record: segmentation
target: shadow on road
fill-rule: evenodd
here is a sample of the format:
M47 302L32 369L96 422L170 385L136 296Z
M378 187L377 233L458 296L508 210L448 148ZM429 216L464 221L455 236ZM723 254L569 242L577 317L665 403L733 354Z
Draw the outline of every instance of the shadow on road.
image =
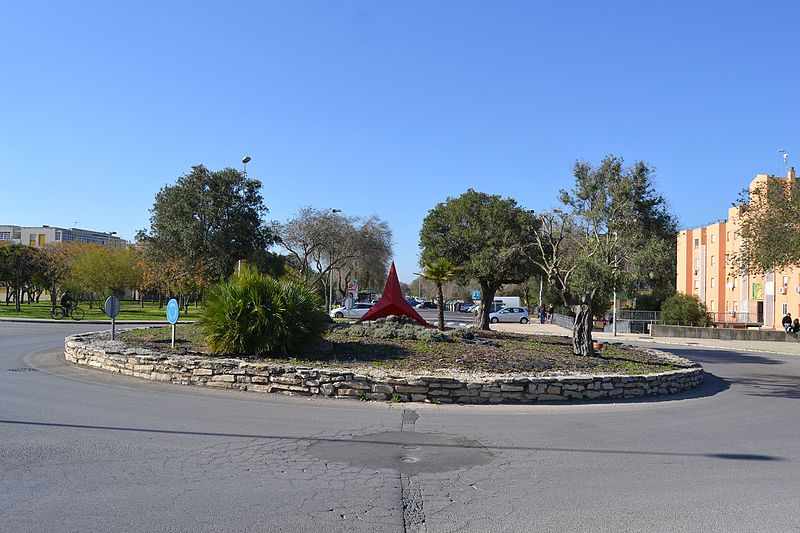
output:
M731 381L741 393L754 396L777 398L800 399L800 376L791 375L769 374L749 376L736 378L732 378Z
M786 361L765 355L759 354L730 351L722 349L716 350L670 347L663 346L658 349L669 352L702 364L742 364L765 365L776 365L785 364Z
M369 435L361 436L356 440L349 438L310 436L268 435L233 433L190 431L143 428L105 426L11 420L0 420L0 424L66 429L82 429L121 432L135 432L153 434L199 436L255 439L318 442L342 442L355 446L397 446L395 442L368 439ZM462 449L475 448L494 450L503 450L537 452L562 452L619 455L666 456L679 457L694 457L733 460L760 461L786 461L783 457L755 454L721 453L697 453L685 452L573 448L509 446L483 446L476 441L472 443L465 441L458 443L427 443L423 446L453 448L455 453ZM368 447L365 447L364 453L368 453ZM420 432L416 435L426 435Z

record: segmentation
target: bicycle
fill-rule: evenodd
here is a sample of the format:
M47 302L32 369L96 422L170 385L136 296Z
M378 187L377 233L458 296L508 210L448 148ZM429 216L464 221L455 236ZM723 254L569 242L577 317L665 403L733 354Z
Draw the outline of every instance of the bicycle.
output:
M62 306L57 306L51 309L50 313L50 317L55 320L59 320L63 318L68 316L76 321L82 320L84 318L85 314L84 310L76 305L69 308L66 308Z

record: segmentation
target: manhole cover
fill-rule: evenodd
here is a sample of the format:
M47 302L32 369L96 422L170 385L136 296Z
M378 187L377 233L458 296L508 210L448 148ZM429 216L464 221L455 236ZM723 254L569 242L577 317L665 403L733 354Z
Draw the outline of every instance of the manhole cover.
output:
M392 469L407 474L444 472L488 463L493 457L492 453L477 441L450 435L404 431L392 431L353 437L352 439L323 439L309 446L307 450L310 454L328 461L339 462L366 469Z
M8 369L9 372L37 372L38 370L39 369L32 368L22 367L24 368L20 368Z

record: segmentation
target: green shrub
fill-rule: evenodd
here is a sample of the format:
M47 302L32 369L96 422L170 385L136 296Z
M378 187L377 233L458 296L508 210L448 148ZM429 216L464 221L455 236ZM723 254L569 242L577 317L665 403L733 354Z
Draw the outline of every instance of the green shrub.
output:
M677 293L665 299L661 307L661 322L664 324L675 325L708 326L710 322L705 304L701 302L697 296Z
M325 331L330 319L322 309L322 302L317 295L299 282L278 280L261 274L254 269L244 268L240 275L214 285L209 291L198 322L199 327L209 347L216 352L253 354L276 353L284 354L301 351L317 343Z
M382 339L393 339L416 340L431 342L446 342L451 340L448 335L432 328L421 326L411 319L403 316L390 316L386 318L381 318L371 322L365 322L347 326L347 333L353 336Z

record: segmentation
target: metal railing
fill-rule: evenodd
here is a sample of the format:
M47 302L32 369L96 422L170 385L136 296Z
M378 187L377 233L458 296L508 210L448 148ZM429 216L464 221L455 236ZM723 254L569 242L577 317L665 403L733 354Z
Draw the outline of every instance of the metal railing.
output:
M552 313L551 318L551 323L568 329L572 330L574 322L574 318L569 316L563 315L556 313Z

